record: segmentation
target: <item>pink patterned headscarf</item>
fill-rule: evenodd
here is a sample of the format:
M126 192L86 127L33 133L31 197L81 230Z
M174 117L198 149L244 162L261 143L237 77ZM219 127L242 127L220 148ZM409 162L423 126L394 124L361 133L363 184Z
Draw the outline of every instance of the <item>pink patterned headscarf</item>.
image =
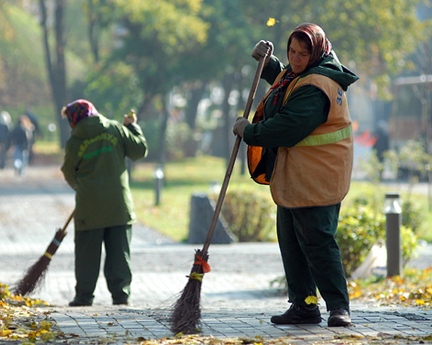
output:
M310 66L314 65L321 57L329 55L332 49L332 46L329 40L328 40L324 31L321 27L316 24L307 22L301 24L297 26L291 34L288 40L287 47L287 51L288 51L293 35L300 33L305 34L308 38L310 42L311 46L311 55L309 63L309 67Z
M62 109L62 115L67 118L71 127L74 128L78 122L85 118L99 114L95 107L92 103L86 100L82 99L77 100L70 103Z

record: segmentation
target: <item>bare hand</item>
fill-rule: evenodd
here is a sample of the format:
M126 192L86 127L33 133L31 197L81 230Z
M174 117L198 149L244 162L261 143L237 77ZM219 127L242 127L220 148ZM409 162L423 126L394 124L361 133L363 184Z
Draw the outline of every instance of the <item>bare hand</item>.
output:
M125 113L124 117L124 121L123 124L126 125L137 122L137 118L135 112L131 111L130 113L126 115Z

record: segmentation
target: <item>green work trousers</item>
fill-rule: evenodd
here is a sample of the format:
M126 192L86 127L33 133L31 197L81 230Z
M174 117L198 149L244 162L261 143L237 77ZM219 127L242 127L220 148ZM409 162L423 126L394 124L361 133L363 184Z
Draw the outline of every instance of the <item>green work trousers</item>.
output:
M95 229L82 231L75 231L75 269L76 285L75 290L76 294L74 300L83 303L92 303L94 298L94 292L98 278L101 264L102 242L105 248L105 259L103 272L106 280L108 289L112 297L113 303L123 303L127 302L130 294L130 287L132 276L130 262L130 244L132 232L132 225L122 225L99 229Z
M326 303L327 310L345 309L349 311L349 298L346 279L342 263L339 247L334 237L337 227L340 208L340 203L336 205L321 207L293 208L277 207L277 235L287 282L289 302L302 306L306 304L305 299L309 296L317 296L317 289Z

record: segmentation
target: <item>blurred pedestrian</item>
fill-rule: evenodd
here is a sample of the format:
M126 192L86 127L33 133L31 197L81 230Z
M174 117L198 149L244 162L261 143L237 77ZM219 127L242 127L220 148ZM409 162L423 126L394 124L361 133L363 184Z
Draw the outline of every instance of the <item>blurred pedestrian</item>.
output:
M28 164L28 160L30 145L33 139L33 132L34 128L30 120L27 116L23 114L19 118L17 123L12 132L11 139L14 151L13 156L13 163L15 171L17 175L21 176Z
M346 326L351 323L348 290L339 248L334 237L337 228L341 202L349 190L353 160L353 143L351 123L345 90L359 78L340 63L321 27L312 23L303 23L296 27L288 38L287 47L288 66L273 55L273 43L263 40L257 43L251 54L257 61L269 52L262 75L272 86L259 105L251 124L245 117L238 118L233 128L234 134L239 135L248 145L249 168L254 180L260 183L269 184L273 199L277 206L277 234L288 287L288 295L291 306L284 314L271 317L271 322L278 324L305 324L322 322L318 302L318 289L329 311L328 326Z
M0 169L5 169L7 162L8 152L11 145L11 134L13 129L13 125L12 123L10 114L6 111L2 111L0 114Z
M389 143L388 125L384 120L380 120L377 125L374 135L375 142L373 146L373 149L375 153L379 163L379 175L381 181L383 179L384 167L385 154L389 149L390 146Z
M41 137L42 133L41 131L41 127L37 116L32 112L30 108L28 108L25 113L30 120L33 125L34 130L33 131L32 141L29 144L29 154L28 163L31 164L33 163L35 154L34 153L34 145L37 139Z
M74 217L75 229L75 272L76 282L74 299L68 304L72 306L90 306L93 302L95 289L99 274L101 259L102 243L105 247L104 275L114 304L128 304L129 300L132 275L130 264L130 244L132 233L132 224L136 221L125 160L126 156L135 161L148 155L146 140L135 116L124 116L123 123L108 119L99 113L91 102L81 99L70 103L62 109L62 115L66 117L72 129L70 137L66 143L64 162L61 169L67 182L75 191L76 204Z

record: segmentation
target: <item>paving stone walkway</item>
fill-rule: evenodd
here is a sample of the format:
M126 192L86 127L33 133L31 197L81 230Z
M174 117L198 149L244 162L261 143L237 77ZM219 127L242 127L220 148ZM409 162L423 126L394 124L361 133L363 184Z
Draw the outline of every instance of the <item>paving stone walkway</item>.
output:
M417 337L432 337L432 309L382 307L353 301L351 306L353 326L344 328L328 328L326 322L328 314L322 306L323 321L318 325L300 325L278 326L270 323L270 316L283 312L288 306L286 297L270 286L271 281L284 274L277 243L240 243L228 245L211 245L209 262L213 270L204 277L201 294L202 310L202 335L224 338L239 337L262 337L269 340L287 336L291 344L328 344L344 338L365 339L372 337L394 340L395 345L401 339L407 344L419 344ZM65 336L65 341L90 344L97 343L128 344L138 343L139 339L157 339L173 336L169 326L168 317L174 303L187 282L186 276L192 267L194 253L199 246L175 243L139 223L133 229L132 254L133 276L131 306L113 306L102 274L98 282L93 307L72 308L67 305L74 295L73 255L73 226L69 227L69 232L53 259L41 288L33 295L50 303L49 313ZM75 196L62 178L57 165L29 167L23 177L14 176L13 170L0 170L0 282L12 285L23 276L24 270L36 261L50 242L57 228L61 227L73 209ZM428 267L432 265L432 248L428 246L420 249L420 256L412 265ZM432 343L427 339L421 343Z

